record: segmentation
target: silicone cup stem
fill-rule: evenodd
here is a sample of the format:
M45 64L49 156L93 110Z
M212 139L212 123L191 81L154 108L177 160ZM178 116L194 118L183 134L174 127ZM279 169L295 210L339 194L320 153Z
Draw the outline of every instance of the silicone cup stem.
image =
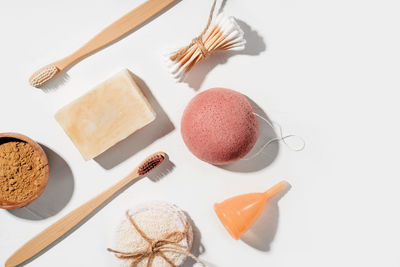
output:
M288 184L286 181L282 181L269 188L267 191L263 192L267 199L276 195L286 189Z

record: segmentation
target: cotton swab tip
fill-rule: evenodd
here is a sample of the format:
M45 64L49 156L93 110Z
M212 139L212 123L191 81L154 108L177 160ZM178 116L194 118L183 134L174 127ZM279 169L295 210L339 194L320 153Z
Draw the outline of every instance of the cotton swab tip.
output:
M222 50L240 51L244 49L245 41L243 32L233 17L228 16L224 13L220 13L211 24L207 26L204 33L193 40L202 40L193 42L187 46L168 54L167 67L169 71L177 82L183 81L185 74L189 71L199 62L207 57L215 51Z

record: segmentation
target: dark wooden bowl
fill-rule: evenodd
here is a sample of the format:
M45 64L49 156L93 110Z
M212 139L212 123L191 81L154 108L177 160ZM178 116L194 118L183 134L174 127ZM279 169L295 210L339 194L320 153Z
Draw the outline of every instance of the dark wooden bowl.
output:
M45 170L44 174L42 178L42 182L41 186L37 192L32 197L21 202L11 202L0 198L0 208L7 209L15 209L23 207L28 205L34 201L42 194L46 187L48 182L49 174L49 166L47 157L41 146L37 143L28 137L21 134L15 133L0 133L0 144L11 141L21 141L25 142L33 147L33 148L39 155L43 164L45 165L44 170Z

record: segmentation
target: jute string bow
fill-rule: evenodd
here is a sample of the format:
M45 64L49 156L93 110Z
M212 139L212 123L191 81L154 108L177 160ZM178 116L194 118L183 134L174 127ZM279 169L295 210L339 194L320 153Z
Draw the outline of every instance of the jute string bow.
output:
M246 42L244 38L244 34L243 32L233 18L223 13L219 13L214 20L214 13L217 1L214 0L208 19L207 25L201 33L201 34L193 39L190 44L168 54L166 61L167 67L176 81L183 81L185 74L193 68L198 63L209 56L215 51L222 50L238 51L243 50Z
M200 264L204 267L207 266L195 256L189 252L185 250L183 246L179 244L187 235L189 229L189 225L186 225L185 230L182 232L176 231L168 234L162 238L158 239L153 239L149 237L141 230L127 211L126 215L132 225L141 236L149 245L148 247L142 250L133 252L124 252L116 250L109 248L107 250L114 253L117 258L124 259L131 259L133 260L130 265L131 267L135 267L142 261L147 258L147 267L151 267L154 259L157 255L161 257L168 263L173 267L177 267L163 252L172 252L186 255L190 257Z
M216 0L214 0L213 3L209 16L208 21L206 26L200 35L194 38L190 44L178 50L175 54L170 57L170 59L174 61L175 60L182 58L193 45L197 45L197 46L200 50L203 57L204 58L206 58L210 53L209 49L204 45L203 40L203 36L206 32L210 26L213 16L216 4Z

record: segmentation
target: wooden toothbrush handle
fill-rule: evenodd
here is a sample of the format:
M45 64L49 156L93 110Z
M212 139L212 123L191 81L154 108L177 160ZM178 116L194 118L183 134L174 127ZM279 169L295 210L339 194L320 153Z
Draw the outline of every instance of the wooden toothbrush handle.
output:
M61 70L78 60L89 55L99 49L116 40L142 24L149 19L166 8L171 4L180 0L149 0L128 13L103 30L83 46L71 55L61 60L56 63L57 67Z
M74 210L50 226L25 244L10 257L5 264L5 267L14 267L24 262L37 254L62 236L83 220L97 208L132 181L139 177L136 170L131 173L131 174L124 178L114 185L100 194Z

